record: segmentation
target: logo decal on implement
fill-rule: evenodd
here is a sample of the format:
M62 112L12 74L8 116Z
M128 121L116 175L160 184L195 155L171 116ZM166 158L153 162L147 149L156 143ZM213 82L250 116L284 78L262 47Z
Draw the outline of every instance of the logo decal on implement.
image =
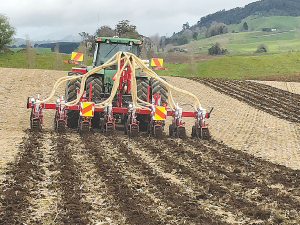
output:
M96 105L92 102L81 102L80 109L80 116L82 116L93 117L94 115L94 105Z
M161 106L155 106L154 119L155 120L165 120L166 118L166 112L167 112L165 107Z

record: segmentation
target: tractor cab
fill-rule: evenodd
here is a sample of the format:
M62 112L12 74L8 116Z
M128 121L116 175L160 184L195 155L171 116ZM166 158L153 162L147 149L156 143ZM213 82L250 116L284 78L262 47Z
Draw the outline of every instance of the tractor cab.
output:
M131 39L114 37L101 37L96 39L96 43L94 56L93 61L93 66L99 66L103 64L107 61L118 52L120 51L133 53L134 55L139 56L140 52L140 49L141 41L135 39ZM107 68L107 69L114 70L116 70L117 69L113 67L115 66Z
M106 62L119 51L132 53L137 56L140 56L140 51L141 41L136 39L132 39L115 37L97 37L96 42L92 66L87 66L87 72L96 67L102 65ZM113 77L117 70L117 64L106 68L102 70L97 73L101 76L103 87L105 93L110 93L112 87L114 82ZM95 77L97 76L95 73Z

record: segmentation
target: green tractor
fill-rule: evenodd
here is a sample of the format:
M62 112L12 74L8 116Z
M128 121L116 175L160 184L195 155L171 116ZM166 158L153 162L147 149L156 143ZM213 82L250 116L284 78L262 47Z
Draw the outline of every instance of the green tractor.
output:
M72 68L72 72L67 73L70 75L80 75L88 72L95 67L100 66L103 64L118 52L129 52L139 57L141 50L141 41L136 39L121 38L115 37L98 37L96 41L95 49L92 66L88 66L83 68ZM111 95L111 91L114 83L113 77L117 70L117 65L112 65L88 77L85 84L86 98L90 98L92 102L99 103L104 101ZM167 100L167 88L161 83L154 79L150 79L141 71L136 71L137 93L139 98L144 101L151 99L151 96L157 93L161 96L161 102L165 103ZM71 102L77 98L77 90L80 89L81 79L77 79L66 82L65 98L66 102ZM67 110L67 126L71 128L78 128L78 121L80 116L78 111L72 110ZM137 119L139 122L139 130L146 131L150 119L150 115L138 115ZM102 117L101 112L96 112L92 120L92 127L95 128L101 127L101 121ZM123 93L121 104L127 108L131 101L131 97L130 93ZM126 114L117 114L113 116L120 121L126 121ZM113 106L117 106L120 101L116 95L113 102Z

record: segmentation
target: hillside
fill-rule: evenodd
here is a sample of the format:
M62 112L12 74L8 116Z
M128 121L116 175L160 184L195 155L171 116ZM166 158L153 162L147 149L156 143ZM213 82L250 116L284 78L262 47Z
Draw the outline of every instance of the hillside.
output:
M246 22L249 28L248 31L262 31L263 28L270 28L275 29L278 31L288 31L296 29L298 29L300 25L300 17L284 16L261 17L255 16L249 16L241 21L241 23L237 24L233 24L229 25L229 32L233 30L238 31L243 25Z
M300 16L300 2L297 0L284 0L286 1L278 0L263 0L255 2L249 4L244 7L239 7L226 11L224 10L202 17L196 26L201 27L206 26L204 27L209 27L213 21L221 22L227 25L234 24L239 24L244 19L250 16L266 17L273 16L291 16L295 17Z

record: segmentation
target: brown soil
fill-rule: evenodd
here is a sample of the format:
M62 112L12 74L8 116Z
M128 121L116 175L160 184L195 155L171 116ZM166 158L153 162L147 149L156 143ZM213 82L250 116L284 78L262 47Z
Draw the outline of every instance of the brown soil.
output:
M165 135L158 139L148 137L144 134L129 140L123 133L118 131L112 136L103 136L97 129L89 135L81 136L74 130L69 130L63 135L58 135L53 130L53 112L45 112L45 127L42 133L28 132L30 110L26 110L26 97L42 90L45 98L57 78L65 74L64 72L52 71L12 69L0 69L0 73L3 84L0 90L10 104L6 104L1 114L1 143L2 169L0 188L0 224L213 224L300 224L300 171L266 161L255 156L228 146L228 138L224 138L224 143L214 140L219 138L218 125L225 126L227 118L233 134L235 121L241 123L247 129L252 129L255 124L243 116L243 111L254 112L259 117L286 125L289 121L279 119L211 89L199 83L181 78L167 78L169 82L193 91L203 103L207 99L213 100L216 109L210 120L213 139L208 141L193 139L189 137L185 140L169 138ZM227 104L227 100L237 107L244 107L233 117L224 117L230 113L217 104ZM282 143L271 134L263 142ZM175 94L175 100L183 103L187 99ZM233 144L245 142L250 137L245 135L245 139L237 139ZM287 151L286 154L298 159L296 153ZM20 113L12 117L6 116L15 111ZM255 136L258 142L264 137ZM187 129L192 121L187 120ZM274 155L280 160L282 155ZM290 140L296 143L297 137Z
M253 107L257 108L270 114L286 120L292 122L300 122L300 106L299 101L300 95L287 91L275 88L268 85L247 81L235 80L229 79L207 78L191 78L192 80L200 82L220 92L230 96L239 100L245 102Z
M1 187L1 224L37 224L54 222L60 224L87 224L91 223L138 224L229 224L237 223L246 224L278 223L291 224L299 223L300 196L300 171L293 170L283 166L279 166L234 149L215 141L204 141L191 139L183 140L176 140L166 137L159 139L150 138L143 136L129 140L120 133L113 137L95 133L89 136L81 137L72 131L67 135L59 136L49 130L39 134L29 132L20 145L19 152L14 162L9 165L6 171L6 178ZM86 197L95 190L88 188L90 180L85 175L84 167L91 163L95 169L88 172L90 177L100 177L98 182L103 183L105 192L94 193L94 197L112 199L108 206L115 211L108 214L95 213L95 201ZM41 205L33 203L47 201L46 197L41 194L38 189L48 178L42 168L49 164L48 169L52 171L58 171L56 175L51 177L52 182L46 188L59 193L59 197L51 202L57 205L56 211L49 211L38 217L32 217ZM44 147L51 151L51 157L43 157L41 151ZM51 145L47 146L45 136L51 135ZM86 159L82 160L78 155L84 155Z
M253 80L266 81L275 81L292 82L300 82L300 73L292 73L288 74L280 74L264 76L261 77L249 78L249 80Z
M291 82L275 81L252 81L255 82L267 85L280 89L294 93L299 94L300 94L300 82Z

